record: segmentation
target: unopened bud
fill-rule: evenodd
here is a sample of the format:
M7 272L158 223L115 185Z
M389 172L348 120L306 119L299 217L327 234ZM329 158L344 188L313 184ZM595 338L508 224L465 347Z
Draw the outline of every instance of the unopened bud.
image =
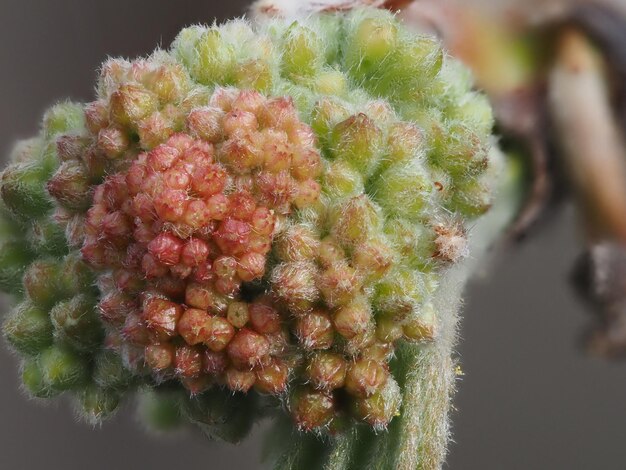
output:
M376 168L383 152L383 136L381 131L369 117L362 113L352 116L340 123L333 129L330 144L333 155L336 159L344 160L352 165L366 177L370 176Z
M364 398L369 397L383 388L389 376L389 372L383 365L378 362L367 359L360 359L349 366L346 378L345 388L351 394L357 397Z
M80 407L79 412L80 416L88 423L94 425L98 424L112 416L119 406L120 400L119 392L108 389L104 389L94 385L90 385L77 393L78 402Z
M51 260L38 260L31 264L25 272L23 281L25 290L30 300L36 305L44 309L49 309L59 300L63 297L63 293L58 289L58 283L60 268L58 262Z
M129 84L119 86L121 87L111 95L110 104L110 118L118 124L132 129L136 127L138 122L152 114L157 109L157 101L155 96L150 92L141 86Z
M383 388L367 398L356 398L354 408L355 414L361 419L370 425L376 430L385 430L393 418L398 415L402 399L401 391L396 381L391 377L389 377Z
M85 383L89 375L89 365L85 359L67 347L68 346L55 345L43 352L39 358L39 365L41 370L43 382L46 386L56 391L64 391L78 386Z
M435 308L432 303L426 303L421 307L420 311L415 313L408 318L403 325L402 329L405 337L410 340L417 341L431 341L435 339L437 335L437 320Z
M282 64L282 68L285 74L293 78L298 77L304 77L313 75L320 69L323 58L323 46L322 39L313 31L303 26L297 25L295 22L286 32L283 39Z
M372 326L372 313L370 305L366 298L359 297L349 303L339 308L333 315L333 322L337 331L344 337L349 339L366 332Z
M2 172L0 180L0 191L3 200L7 208L18 217L27 219L41 216L48 212L52 207L52 202L45 188L45 182L49 176L49 172L44 168L36 164L29 163L27 164L14 164L9 166Z
M64 134L82 128L84 124L84 117L82 105L67 101L56 105L49 109L46 113L43 120L43 130L46 136L50 137L57 134Z
M335 405L332 395L327 392L314 390L308 387L304 387L295 391L290 398L289 407L293 418L298 428L304 431L309 431L327 426L331 423L335 414Z
M93 379L96 385L103 389L124 389L128 385L132 378L130 372L126 369L120 356L115 351L105 350L98 353L94 360Z
M346 374L348 365L346 360L339 354L330 352L316 352L309 360L306 367L306 377L315 388L329 391L343 387L345 382Z
M320 310L314 310L297 317L295 325L295 333L303 347L310 350L321 349L327 349L331 347L334 341L334 333L333 324L328 313Z
M53 338L52 334L53 330L49 317L46 311L33 305L28 302L24 302L15 307L11 314L6 318L2 327L3 334L12 347L21 353L29 355L37 354L46 348L52 345Z
M338 262L329 267L320 274L318 280L319 288L325 301L330 307L334 307L346 304L356 295L361 287L361 282L354 269L344 262Z
M234 365L240 368L252 368L265 360L269 353L269 343L265 337L251 330L245 328L238 331L228 346L228 354Z
M55 336L59 339L67 342L77 349L85 351L91 350L101 342L103 335L103 331L96 311L95 300L85 295L79 295L69 300L60 302L55 305L50 312L50 317L55 329Z
M67 161L62 164L57 171L47 183L47 189L50 195L61 205L69 209L82 212L87 210L92 202L92 196L90 180L81 163L76 161Z
M22 364L22 381L24 388L29 395L36 398L49 398L60 392L52 389L49 385L45 383L43 373L38 360L34 358L29 358Z
M278 360L274 360L268 364L262 366L256 373L256 380L254 386L259 392L275 395L279 394L285 391L288 384L289 372L289 367L285 362Z
M435 188L424 168L417 161L404 165L395 165L390 167L379 176L375 185L376 202L391 214L396 214L410 220L419 219L424 211Z

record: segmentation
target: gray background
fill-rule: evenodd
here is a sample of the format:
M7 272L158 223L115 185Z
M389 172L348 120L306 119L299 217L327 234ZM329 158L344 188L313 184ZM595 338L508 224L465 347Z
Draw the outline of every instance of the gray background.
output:
M574 299L566 279L580 243L574 212L568 208L553 216L543 231L518 249L501 256L493 267L491 277L471 284L465 310L460 351L465 375L459 384L454 421L454 437L448 467L454 469L626 469L626 364L609 364L584 356L575 345L587 315L583 307ZM100 1L74 0L36 1L0 0L0 147L6 151L13 139L33 135L43 110L55 100L67 96L79 100L90 100L97 66L109 55L135 56L151 51L158 42L166 46L182 26L240 14L247 1L183 0ZM95 430L75 421L67 403L45 406L27 400L19 389L15 359L2 347L0 353L0 469L118 469L147 468L158 470L190 465L214 469L259 468L260 433L239 448L213 444L193 433L173 438L157 438L143 433L130 412Z

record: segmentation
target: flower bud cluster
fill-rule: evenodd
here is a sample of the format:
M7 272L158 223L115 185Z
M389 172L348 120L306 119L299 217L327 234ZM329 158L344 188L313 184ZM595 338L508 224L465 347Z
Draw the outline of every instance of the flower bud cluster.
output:
M34 395L44 397L71 389L92 421L112 413L123 393L140 385L186 389L188 419L208 426L216 436L237 439L255 414L256 392L280 397L300 430L336 431L347 418L363 421L376 429L384 429L402 407L402 391L395 376L394 349L402 341L437 342L440 325L433 299L442 273L467 256L468 222L490 209L493 173L488 172L492 116L484 97L473 92L465 70L447 56L435 40L407 32L390 13L363 8L351 13L318 14L295 22L275 20L254 26L240 19L221 26L186 28L170 49L136 61L112 59L103 64L96 100L83 106L64 102L47 113L40 138L20 143L1 179L0 233L6 242L0 254L0 289L25 294L3 328L8 341L24 357L23 382ZM237 406L216 394L223 389L237 393Z

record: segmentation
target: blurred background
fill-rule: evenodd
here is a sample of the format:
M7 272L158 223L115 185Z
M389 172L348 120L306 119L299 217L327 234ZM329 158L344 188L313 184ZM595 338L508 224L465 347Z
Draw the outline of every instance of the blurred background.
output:
M464 374L459 381L453 423L454 437L448 461L449 469L626 469L626 364L608 362L585 355L579 347L579 338L589 314L570 289L569 274L582 244L574 207L567 205L549 214L541 230L521 244L497 256L486 277L470 284L458 348ZM249 1L181 0L54 0L0 0L0 148L5 156L14 140L35 134L43 110L64 96L84 102L92 99L97 67L107 56L139 56L152 50L158 43L166 47L183 26L241 15ZM130 403L117 418L96 429L75 421L67 403L45 407L26 398L19 389L16 362L4 346L0 350L0 469L105 469L148 468L156 470L193 465L215 469L262 468L259 459L263 429L259 429L250 440L238 447L210 443L196 433L169 437L148 435L138 426Z

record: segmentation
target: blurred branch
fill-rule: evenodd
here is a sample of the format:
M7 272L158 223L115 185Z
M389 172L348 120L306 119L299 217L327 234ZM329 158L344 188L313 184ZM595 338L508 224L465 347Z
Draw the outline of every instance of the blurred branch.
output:
M557 46L556 60L549 79L549 100L551 115L562 149L562 154L573 183L577 188L591 223L590 229L596 231L596 236L609 235L626 243L626 151L611 108L610 98L602 63L588 38L578 30L570 27L563 32Z

